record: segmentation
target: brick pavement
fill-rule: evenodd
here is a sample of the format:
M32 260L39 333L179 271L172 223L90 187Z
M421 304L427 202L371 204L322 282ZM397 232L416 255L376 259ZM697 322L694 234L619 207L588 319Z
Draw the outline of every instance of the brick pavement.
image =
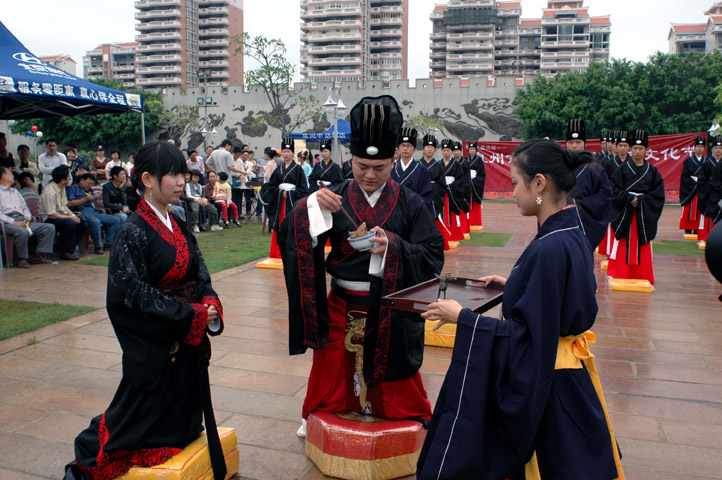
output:
M654 294L611 292L606 287L597 256L599 316L595 328L599 341L593 346L629 480L721 479L722 475L722 306L717 299L722 287L714 282L701 258L655 257L657 282ZM226 333L213 340L212 386L218 424L238 429L242 476L260 479L315 479L323 477L304 456L303 442L295 436L312 356L287 356L287 307L282 275L279 271L259 270L251 264L217 273L212 278L226 309ZM108 405L120 378L120 351L104 308L41 330L0 342L0 479L34 479L59 478L64 464L72 458L72 438ZM0 272L0 297L104 306L105 268L64 263L21 270L13 269ZM506 248L461 247L447 255L445 269L466 277L492 273L507 274L536 229L533 219L519 217L515 204L486 204L484 214L486 231L514 233ZM428 347L421 373L433 404L436 399L450 358L450 350ZM679 208L666 208L660 226L660 239L682 239L677 227ZM27 338L34 336L39 343L27 346ZM88 291L82 300L71 292Z

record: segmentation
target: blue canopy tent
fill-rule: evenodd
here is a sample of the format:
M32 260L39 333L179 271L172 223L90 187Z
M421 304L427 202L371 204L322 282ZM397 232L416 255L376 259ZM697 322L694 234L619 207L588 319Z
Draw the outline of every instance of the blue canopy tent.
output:
M143 129L143 143L145 140L142 96L108 88L69 74L41 60L27 50L21 42L0 22L0 118L5 120L47 117L72 116L88 114L127 112L136 112L141 114Z
M332 139L334 131L334 125L326 131L321 133L290 133L291 138L309 141L318 141ZM351 131L349 122L340 118L338 121L338 141L344 143L348 143L349 141Z

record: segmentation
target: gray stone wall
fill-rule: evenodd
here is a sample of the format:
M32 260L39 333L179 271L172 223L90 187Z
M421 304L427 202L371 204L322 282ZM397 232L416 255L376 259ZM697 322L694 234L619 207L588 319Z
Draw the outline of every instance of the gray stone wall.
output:
M362 89L356 82L340 83L340 90L333 90L334 98L340 97L348 108L343 115L347 117L350 110L362 97L389 94L396 98L406 119L422 113L443 120L444 127L437 134L438 139L449 137L461 141L478 140L485 141L518 140L521 120L513 114L515 107L514 98L517 87L514 78L496 78L492 86L486 78L472 78L463 84L460 78L442 80L417 80L414 87L409 86L408 80L392 81L385 88L383 82L367 82ZM218 145L224 138L237 139L234 143L246 143L259 154L267 146L277 147L281 140L281 130L263 125L259 128L252 125L259 112L267 111L270 107L262 91L244 92L243 86L230 86L224 89L220 87L208 87L205 97L212 97L212 105L200 108L201 119L175 139L182 149L192 148L201 151L204 145L202 130L207 121L218 133L205 139L209 145ZM186 104L196 104L199 97L204 97L200 88L192 88L185 95L178 89L168 89L165 98L166 108ZM333 84L304 84L294 86L303 89L303 96L314 95L322 104L332 91ZM301 126L300 132L323 132L331 126L332 118L324 118L320 123ZM162 131L157 134L159 139L169 140L168 131ZM312 149L318 145L308 144Z

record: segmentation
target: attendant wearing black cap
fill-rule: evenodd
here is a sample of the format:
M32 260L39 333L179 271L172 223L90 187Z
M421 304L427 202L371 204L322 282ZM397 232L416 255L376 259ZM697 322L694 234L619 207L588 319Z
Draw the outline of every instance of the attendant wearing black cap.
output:
M311 193L319 189L321 181L327 187L341 183L344 181L341 167L331 159L331 140L323 140L320 145L320 150L321 160L313 166L313 170L309 177L309 189Z
M259 197L266 209L270 226L273 230L269 258L280 259L281 255L277 242L277 232L281 223L297 202L308 195L309 191L307 178L304 173L303 168L293 160L295 145L293 138L287 137L282 139L281 148L282 161L272 174L268 182L262 186Z
M395 162L391 174L391 178L401 185L410 189L418 194L422 199L427 207L432 218L435 217L433 201L433 192L428 170L422 166L420 162L413 159L413 156L416 151L417 139L417 130L410 127L404 127L401 132L398 144L399 159Z
M452 241L450 244L451 233L443 222L444 200L446 193L446 184L441 172L441 162L435 161L434 156L438 144L435 136L426 133L423 138L423 156L420 160L421 165L427 168L432 185L433 195L434 217L435 222L444 239L444 250L458 247L458 242Z
M680 179L680 204L684 207L682 213L680 220L679 228L689 234L697 234L700 221L700 212L698 202L698 182L701 171L706 160L705 153L706 138L702 136L698 136L695 140L694 151L684 162Z
M450 232L450 241L459 241L464 240L464 233L461 227L461 222L459 217L462 213L465 205L467 205L466 194L468 185L463 167L452 157L454 142L449 139L444 139L441 143L442 155L441 172L446 188L444 200L443 219L444 224Z
M329 189L321 189L299 202L279 230L289 304L290 354L303 354L307 348L315 349L302 415L304 419L312 412L358 412L388 419L414 419L426 423L431 417L431 409L419 372L423 357L424 323L419 314L391 309L380 304L383 296L433 278L440 272L444 262L441 238L421 198L410 189L402 187L390 177L403 117L393 96L364 97L350 112L351 133L350 144L354 179ZM349 242L349 232L356 230L341 208L359 225L364 222L373 235L370 250L356 250ZM326 271L332 276L330 295L326 296ZM324 260L324 245L328 237L332 250ZM297 433L304 437L306 428L303 424Z
M702 214L700 218L700 225L697 238L701 241L706 241L709 234L714 227L715 223L722 221L722 216L719 203L720 173L720 165L722 165L722 136L715 136L711 138L712 155L706 158L701 169L698 183L699 199L699 207Z
M658 222L663 209L665 197L663 178L657 169L644 159L648 145L648 137L645 131L638 130L628 137L632 147L632 159L619 167L611 178L614 196L611 223L616 238L609 261L607 275L616 279L644 279L654 284L651 241L656 237Z
M470 186L471 194L471 198L469 216L470 228L473 230L479 230L483 229L482 209L482 204L485 186L486 172L482 154L478 154L478 147L476 141L470 141L468 149L469 155L465 160L468 165L471 181Z
M586 122L582 119L571 119L568 125L566 135L566 147L569 152L573 151L582 156L590 157L590 162L583 163L575 169L576 183L570 194L576 204L583 231L590 244L592 250L596 249L605 236L605 232L608 230L612 203L612 188L605 172L601 165L591 161L593 155L585 150L587 137Z

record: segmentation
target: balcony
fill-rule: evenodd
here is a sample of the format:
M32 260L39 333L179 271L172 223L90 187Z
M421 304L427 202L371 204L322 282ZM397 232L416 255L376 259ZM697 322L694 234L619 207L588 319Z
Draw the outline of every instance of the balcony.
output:
M112 68L114 72L135 71L135 64L127 64L115 65L114 63L113 68Z
M361 53L362 49L361 45L331 45L327 46L313 46L304 50L309 54L313 55L314 54L337 53Z
M338 28L360 28L363 26L363 22L359 19L360 20L331 20L323 22L307 22L304 24L302 24L302 30L306 31L323 29Z
M199 53L199 58L208 58L225 57L225 58L229 57L229 51L225 49L210 49L208 50L199 50L198 55Z
M223 15L228 16L230 12L229 7L210 7L206 8L199 8L198 13L201 18L205 16L218 15Z
M137 35L135 37L136 41L141 43L146 42L158 41L167 40L179 40L183 37L180 32L165 32L161 33L153 33Z
M204 28L199 30L199 39L206 37L212 36L225 37L229 36L229 30L226 28Z
M142 45L137 48L137 52L140 54L150 52L176 51L181 51L181 43L155 43L153 44ZM139 55L137 62L140 63L141 56Z
M136 25L135 30L139 31L168 30L181 28L181 23L178 21L151 21L149 22L141 23Z
M146 87L151 86L173 86L182 84L182 79L179 77L141 77L136 79L136 83L138 86L142 86Z
M228 78L230 77L230 73L228 71L224 70L214 70L210 71L206 70L206 74L209 79L218 78Z
M198 0L198 4L200 8L211 6L228 6L228 0Z
M404 12L401 6L385 6L383 7L370 7L370 12L373 16L373 14L396 13L400 15Z
M490 31L480 31L476 32L454 33L448 33L448 40L492 40L494 37L494 32Z
M371 18L369 22L370 26L399 26L403 25L403 20L400 16L395 18Z
M331 40L355 40L360 41L364 38L360 31L359 32L349 33L340 33L342 32L334 33L320 34L316 33L310 34L301 34L301 41L309 43L318 42L323 42Z
M401 61L402 57L401 53L393 52L385 52L383 53L376 53L368 55L368 58L373 60L384 59L397 59Z
M364 13L360 7L354 8L327 8L319 10L307 11L305 13L301 12L301 20L312 20L318 18L324 18L328 17L330 18L342 16L360 16Z
M369 32L369 37L388 37L399 38L403 35L401 29L383 28L385 29L373 30Z
M462 42L460 43L448 43L446 47L447 51L457 51L455 52L471 50L469 51L488 50L493 50L493 44L481 44L477 42Z
M139 56L136 60L137 64L157 63L166 62L164 63L177 62L182 62L182 56L175 54L170 54L168 55L155 55Z
M331 65L352 66L361 65L362 61L360 57L330 57L326 58L309 58L307 64L312 67L330 66Z
M136 75L133 73L124 73L122 74L114 74L113 78L122 79L126 80L129 79L135 79Z
M135 13L135 20L147 20L155 18L180 18L181 14L179 9L154 9L153 10L139 11Z
M135 0L135 8L140 10L162 6L169 6L181 7L182 3L182 0Z
M228 47L230 44L228 38L213 38L215 39L199 40L199 47Z
M375 42L371 42L368 44L371 49L382 48L400 48L403 46L402 42L398 41L385 41L377 42L379 41Z
M445 40L447 35L447 33L445 32L437 32L431 34L430 37L431 40Z
M159 74L178 73L182 73L182 67L178 65L179 66L145 66L137 68L137 74L141 74L145 75L152 74Z
M493 55L490 53L479 53L475 54L450 54L447 56L447 60L450 64L452 61L469 60L473 60L477 61L479 60L490 61L493 59Z
M589 37L585 35L585 39L580 38L576 40L567 39L559 40L550 40L542 38L541 44L542 48L547 47L588 47L590 42L589 41Z
M214 67L228 68L230 66L230 62L227 60L207 60L205 61L199 61L199 67L203 68Z
M319 78L331 76L361 76L361 69L354 69L352 70L311 70L305 75L311 75L315 78Z
M95 66L91 67L85 67L83 71L87 74L95 73L102 74L103 70L103 66Z
M201 28L206 27L218 26L222 25L227 26L229 25L229 20L224 17L211 17L209 18L199 19L199 25Z

